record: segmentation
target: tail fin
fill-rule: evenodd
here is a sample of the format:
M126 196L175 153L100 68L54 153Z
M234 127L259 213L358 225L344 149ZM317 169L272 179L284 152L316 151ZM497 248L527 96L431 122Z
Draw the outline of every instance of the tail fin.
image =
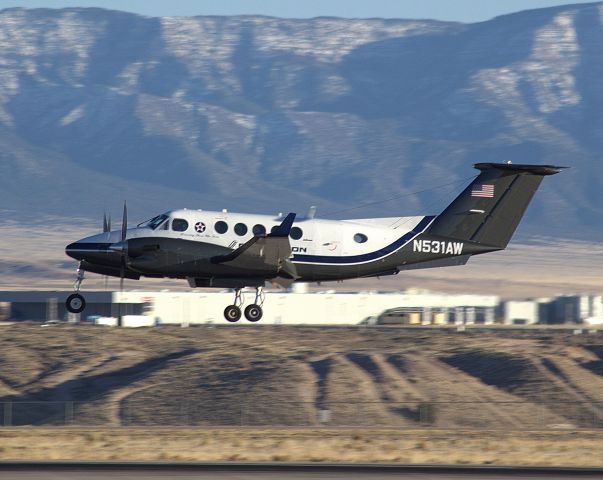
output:
M517 227L527 207L544 176L559 173L564 167L545 165L532 165L480 163L473 166L482 172L477 177L435 220L425 234L472 242L502 249L506 247Z

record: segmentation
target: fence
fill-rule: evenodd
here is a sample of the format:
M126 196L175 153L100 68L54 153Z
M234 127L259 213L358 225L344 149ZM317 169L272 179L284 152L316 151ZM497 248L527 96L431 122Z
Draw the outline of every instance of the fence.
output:
M237 427L311 427L408 428L427 427L451 429L497 429L514 430L537 429L594 429L603 428L603 402L584 403L564 402L531 403L527 402L455 402L433 401L395 403L391 402L341 402L316 404L311 402L271 402L267 399L261 402L240 404L217 401L210 404L187 401L180 401L173 403L140 403L96 401L82 402L37 402L9 401L1 402L1 426L124 426L187 427L220 426Z

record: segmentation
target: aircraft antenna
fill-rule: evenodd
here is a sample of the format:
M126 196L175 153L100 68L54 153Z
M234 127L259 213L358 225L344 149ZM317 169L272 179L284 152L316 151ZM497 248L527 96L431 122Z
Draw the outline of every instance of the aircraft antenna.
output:
M457 185L461 183L465 183L472 179L477 178L477 175L473 175L469 177L466 177L456 181L438 185L435 185L429 188L408 193L402 194L398 194L388 198L362 204L356 206L334 211L328 212L323 215L328 216L337 215L341 213L356 210L370 206L378 205L402 198L415 196L419 194L441 189L442 188L448 186Z

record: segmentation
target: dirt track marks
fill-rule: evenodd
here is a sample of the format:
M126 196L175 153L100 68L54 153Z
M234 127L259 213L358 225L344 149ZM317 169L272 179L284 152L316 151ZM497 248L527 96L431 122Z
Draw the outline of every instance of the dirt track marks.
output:
M519 404L522 400L493 386L488 385L461 370L430 356L422 356L412 355L407 357L408 367L412 375L421 379L421 385L427 397L438 404L438 422L444 426L474 426L495 425L499 427L519 427L531 424L530 420L533 415L533 409L528 405Z

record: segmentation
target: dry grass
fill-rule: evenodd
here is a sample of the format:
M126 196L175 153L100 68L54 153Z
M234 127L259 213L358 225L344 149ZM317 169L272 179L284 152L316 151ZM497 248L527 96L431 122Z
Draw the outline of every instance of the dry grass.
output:
M431 430L327 429L134 429L36 429L0 429L0 455L3 460L179 461L296 462L384 463L425 464L560 466L575 467L603 467L603 432L534 432L520 433Z

